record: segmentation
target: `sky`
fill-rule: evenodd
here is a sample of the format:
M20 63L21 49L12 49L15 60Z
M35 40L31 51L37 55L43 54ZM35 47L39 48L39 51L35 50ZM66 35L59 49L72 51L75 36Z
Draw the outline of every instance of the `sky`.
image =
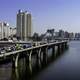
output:
M80 32L80 0L0 0L0 21L4 21L8 22L11 26L16 26L16 15L19 9L21 9L21 10L30 12L32 15L32 25L33 33L36 32L40 34L45 33L47 29L53 29L54 27L55 31L59 31L57 30L62 29L65 31L72 32Z

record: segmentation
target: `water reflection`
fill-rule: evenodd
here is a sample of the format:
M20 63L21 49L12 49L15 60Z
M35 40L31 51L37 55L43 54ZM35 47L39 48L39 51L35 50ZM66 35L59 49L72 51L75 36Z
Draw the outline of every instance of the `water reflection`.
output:
M58 52L60 54L58 50L56 49L58 48L55 49L54 58L50 58L52 57L52 49L49 49L48 52L48 61L46 65L42 66L42 64L37 65L41 67L37 67L36 63L36 59L35 61L36 57L35 59L36 55L32 57L32 62L33 60L32 64L33 68L33 72L31 76L31 73L30 75L28 69L26 69L22 67L23 68L22 72L21 69L17 68L16 69L12 69L12 77L11 75L12 80L32 80L32 79L37 73L45 68L53 61L59 57L60 57L60 55L56 55ZM61 53L61 55L62 55L62 54ZM43 58L43 55L42 56Z
M12 64L11 63L5 64L3 65L5 66L0 66L0 80L32 80L33 77L38 74L38 72L44 69L45 68L52 62L57 58L61 55L59 55L59 56L55 54L59 53L60 54L58 50L57 51L57 47L55 47L55 52L53 56L52 53L53 55L53 50L51 49L48 50L48 61L46 65L42 66L43 64L43 52L41 55L41 64L38 60L37 62L37 57L36 59L37 55L33 55L32 58L32 68L33 72L31 76L29 69L30 68L26 65L26 61L25 58L20 59L19 66L18 68L14 69L12 68Z

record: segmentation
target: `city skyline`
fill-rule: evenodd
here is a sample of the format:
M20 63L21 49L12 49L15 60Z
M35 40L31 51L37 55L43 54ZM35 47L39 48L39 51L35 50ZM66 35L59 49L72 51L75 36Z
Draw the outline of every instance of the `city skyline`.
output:
M79 6L80 1L78 0L34 0L36 1L28 0L23 0L25 1L21 0L21 1L19 0L15 1L17 0L12 1L8 0L6 1L2 0L1 2L0 0L0 7L1 5L0 9L1 13L0 11L0 19L1 21L5 21L9 22L12 25L16 26L16 14L19 9L25 10L29 11L32 15L32 22L33 32L37 32L41 34L42 33L48 29L54 28L54 29L58 31L60 29L62 29L66 31L66 30L70 32L80 32L79 28L80 26L80 4Z

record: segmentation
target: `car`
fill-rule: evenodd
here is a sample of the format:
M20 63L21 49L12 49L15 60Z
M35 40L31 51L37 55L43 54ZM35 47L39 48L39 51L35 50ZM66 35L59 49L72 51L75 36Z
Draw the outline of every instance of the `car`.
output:
M32 47L32 45L30 44L24 44L23 47L23 49Z
M15 46L10 47L11 49L11 51L15 51L16 50Z
M6 53L6 51L4 47L2 48L0 48L0 54L2 54Z
M12 52L11 47L7 47L6 50L6 52L11 52L11 50Z

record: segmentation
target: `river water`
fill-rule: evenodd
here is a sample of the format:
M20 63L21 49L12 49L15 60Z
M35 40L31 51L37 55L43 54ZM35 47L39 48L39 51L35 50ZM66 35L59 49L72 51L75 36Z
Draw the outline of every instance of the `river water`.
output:
M53 61L43 69L38 72L37 71L37 75L36 73L35 76L30 79L33 80L80 80L80 41L73 41L69 43L69 49L64 52L64 54L63 54L55 60ZM11 63L8 63L0 65L0 80L28 80L26 76L26 71L24 75L23 71L21 75L19 75L16 70L16 75L13 69L12 68L11 69L12 65ZM25 78L24 76L25 74Z

